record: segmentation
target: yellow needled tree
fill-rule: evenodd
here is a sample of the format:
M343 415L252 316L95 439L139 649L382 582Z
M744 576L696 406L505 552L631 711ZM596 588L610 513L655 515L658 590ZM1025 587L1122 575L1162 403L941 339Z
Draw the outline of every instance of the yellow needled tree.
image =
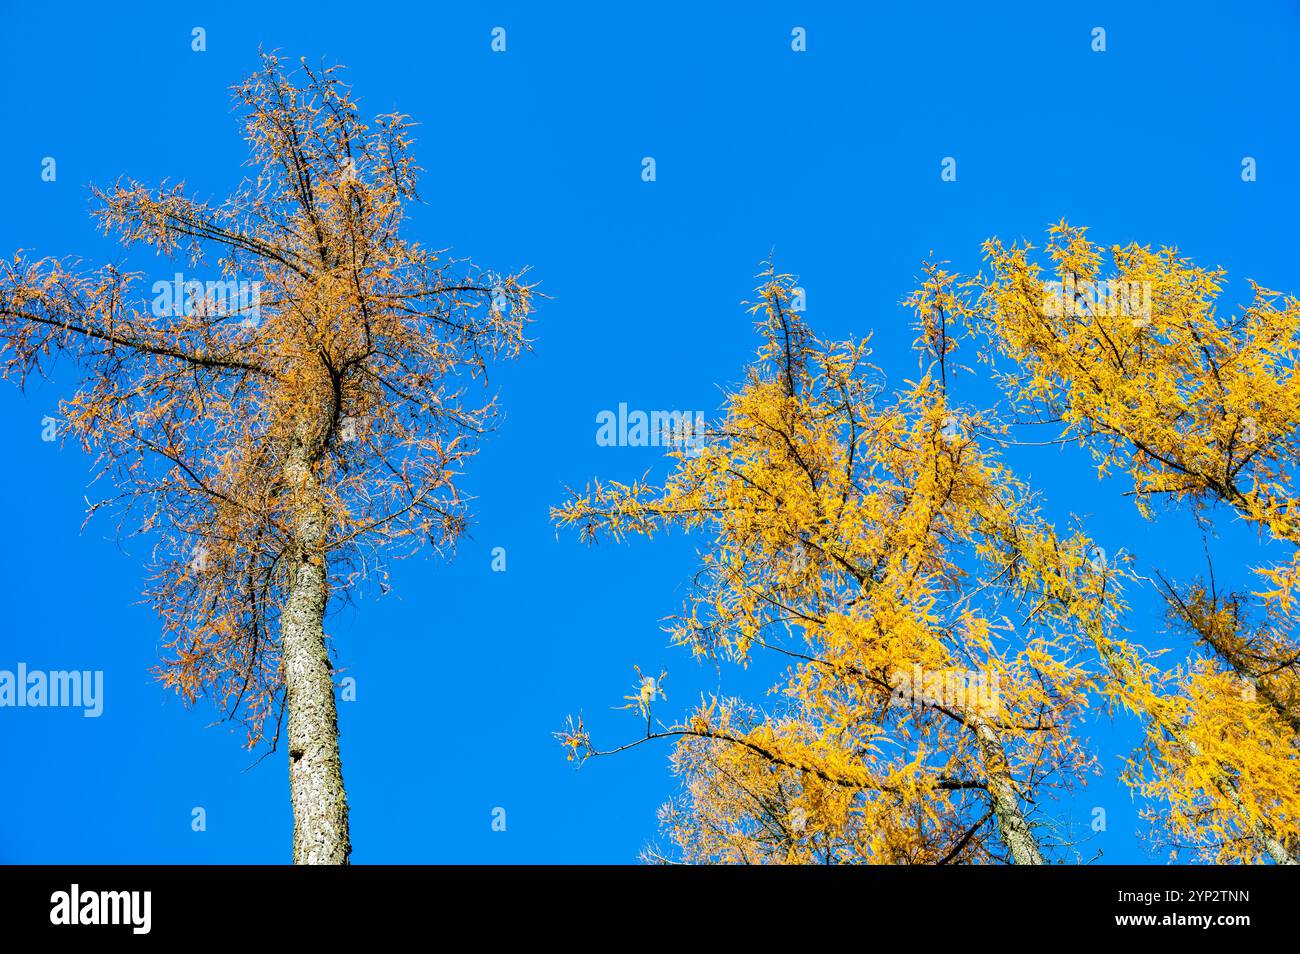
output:
M1122 666L1115 671L1121 696L1147 721L1147 747L1131 765L1131 780L1166 806L1159 820L1173 843L1190 846L1208 860L1295 864L1300 858L1300 647L1294 619L1300 576L1300 505L1294 480L1300 440L1300 301L1251 283L1252 301L1238 310L1217 307L1226 272L1197 266L1172 248L1095 245L1083 229L1061 222L1051 228L1043 257L1026 244L1008 247L993 239L984 246L993 275L977 284L981 298L969 315L993 355L1011 362L998 376L1022 417L1060 427L1062 439L1081 441L1094 454L1100 473L1119 472L1132 482L1131 497L1148 518L1159 505L1189 509L1208 531L1222 517L1241 519L1288 553L1285 560L1256 567L1259 589L1252 594L1218 592L1211 569L1209 580L1177 583L1158 578L1173 623L1207 650L1157 679L1138 678Z
M559 526L576 527L587 540L653 535L674 525L699 536L707 548L693 594L672 627L675 640L699 655L747 664L761 652L789 662L772 687L777 703L765 710L732 698L710 698L678 719L655 721L663 680L643 677L628 702L645 721L645 734L619 746L599 747L580 717L557 735L579 762L659 739L675 739L674 766L684 778L684 795L661 811L671 851L650 850L649 858L748 863L938 863L1002 861L1042 865L1069 839L1040 812L1050 788L1078 781L1093 767L1072 729L1101 675L1080 653L1077 632L1082 617L1109 632L1123 606L1090 565L1091 542L1078 533L1060 540L1044 526L1029 495L977 436L990 425L980 414L964 413L948 400L954 325L963 306L949 274L933 266L911 302L919 321L920 376L891 399L881 393L865 342L821 342L792 308L794 280L767 268L754 305L761 342L757 360L713 427L672 452L672 472L663 486L597 482L552 512Z

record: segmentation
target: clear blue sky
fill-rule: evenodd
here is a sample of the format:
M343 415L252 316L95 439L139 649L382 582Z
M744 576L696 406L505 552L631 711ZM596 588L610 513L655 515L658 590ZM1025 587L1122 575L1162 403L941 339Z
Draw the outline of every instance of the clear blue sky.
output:
M1300 21L1293 3L745 4L406 4L215 4L202 14L180 4L0 3L0 12L1 251L122 259L86 216L89 181L184 179L194 193L221 197L237 183L245 155L227 89L255 66L258 46L346 64L364 112L401 109L422 122L415 153L426 171L411 236L506 271L531 263L549 295L534 329L536 352L496 376L509 419L473 463L465 486L478 497L476 522L452 564L420 558L396 566L393 595L340 613L326 623L359 696L340 708L356 862L628 862L655 832L655 807L675 790L664 748L648 747L574 771L549 733L579 709L602 740L632 737L638 725L616 706L638 665L667 670L670 712L710 689L741 687L733 671L702 668L667 644L658 621L678 608L694 565L695 542L680 537L587 549L551 528L547 508L592 476L627 478L664 471L658 450L596 446L594 414L618 406L714 410L756 346L740 303L768 250L808 288L808 316L823 337L875 334L877 361L895 377L915 369L908 315L898 306L930 249L964 271L979 267L978 243L989 235L1042 239L1044 225L1065 215L1104 241L1176 244L1199 261L1278 289L1300 291L1293 220L1300 196L1297 61ZM244 772L254 759L209 708L187 709L150 679L160 628L140 595L143 553L117 545L107 519L79 534L89 459L40 440L41 420L72 387L63 373L26 394L0 388L0 523L8 530L0 567L7 591L0 668L103 669L107 709L97 721L70 710L0 710L0 862L283 862L289 859L291 822L283 752ZM1098 483L1079 457L1046 450L1016 458L1058 515L1083 513L1106 549L1131 548L1146 570L1197 571L1200 541L1184 518L1143 525L1116 485ZM1107 808L1109 828L1079 850L1107 861L1146 861L1134 800L1112 778L1134 739L1129 722L1100 719L1092 733L1108 774L1048 812L1086 825L1093 805ZM1220 573L1243 584L1258 547L1232 531L1215 544ZM1163 642L1155 602L1138 598L1131 624L1146 643ZM129 263L164 278L170 263L147 257ZM957 158L958 181L940 182L942 157ZM490 51L492 27L507 28L507 53ZM790 51L792 27L807 28L807 53ZM1257 158L1258 182L1241 182L1242 157ZM507 548L507 573L490 572L494 546ZM641 181L641 157L656 158L658 182ZM1091 52L1092 27L1107 29L1107 53ZM191 52L192 27L206 28L207 52ZM44 156L57 159L57 182L40 181ZM192 807L206 808L207 832L191 831ZM496 806L508 812L504 834L489 827Z

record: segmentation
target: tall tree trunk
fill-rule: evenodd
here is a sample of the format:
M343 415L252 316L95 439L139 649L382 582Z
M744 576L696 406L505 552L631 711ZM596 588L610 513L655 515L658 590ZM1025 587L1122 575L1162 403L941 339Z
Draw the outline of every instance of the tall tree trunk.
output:
M1006 759L1005 750L996 729L983 717L971 714L968 722L975 736L981 756L981 761L987 780L987 789L1001 839L1010 852L1015 865L1046 865L1033 831L1019 804L1019 796Z
M289 554L289 589L280 619L287 695L290 788L294 817L293 860L295 864L347 864L351 850L346 795L343 783L333 678L324 637L323 620L328 597L328 586L322 542L325 536L324 511L306 440L296 439L286 466L286 478L298 505L293 547Z

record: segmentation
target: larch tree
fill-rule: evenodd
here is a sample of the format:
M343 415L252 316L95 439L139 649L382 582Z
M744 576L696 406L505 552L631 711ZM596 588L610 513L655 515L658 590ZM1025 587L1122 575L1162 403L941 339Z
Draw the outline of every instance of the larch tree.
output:
M383 586L385 561L428 545L440 551L452 547L467 525L466 501L456 488L462 467L500 416L496 400L480 391L490 361L520 354L533 291L522 274L496 274L426 248L401 235L407 208L417 197L409 118L389 113L366 125L336 67L292 74L268 53L257 71L234 89L254 170L228 199L216 204L189 197L180 184L150 189L131 180L94 192L98 222L129 246L141 243L217 281L185 283L179 300L144 296L140 274L18 253L0 270L0 329L5 375L21 385L63 357L84 374L79 390L60 405L66 430L96 456L99 475L116 489L90 508L115 510L125 531L142 534L153 543L149 598L160 614L167 647L159 677L191 703L202 695L248 727L247 744L286 742L294 820L293 861L306 864L346 864L351 847L339 748L333 669L324 629L327 608L370 580Z
M1080 782L1095 768L1075 732L1075 723L1099 692L1103 671L1077 634L1087 624L1111 636L1124 606L1091 561L1094 546L1079 530L1061 538L1040 518L1034 498L998 460L996 443L977 439L993 426L977 412L962 411L949 397L956 313L964 307L949 275L933 265L910 303L919 321L920 376L891 398L883 394L865 342L821 342L793 309L794 279L767 269L754 306L762 345L743 386L727 397L721 419L688 447L672 450L671 474L663 486L596 482L553 511L558 525L576 527L587 540L650 536L674 526L701 536L707 549L692 594L670 627L674 640L700 656L747 664L761 652L783 662L767 710L732 698L707 698L680 719L654 720L663 696L662 678L642 677L628 702L645 724L645 733L619 746L598 746L580 717L557 735L578 762L660 739L674 739L673 767L684 778L683 794L660 812L674 859L741 863L1045 863L1065 849L1070 836L1040 811L1052 788ZM670 857L652 848L651 861Z
M1219 309L1225 270L1200 268L1172 248L1095 245L1081 228L1062 222L1052 227L1042 257L1031 246L985 243L992 277L974 282L979 301L970 308L971 326L984 340L989 361L1010 361L997 375L1022 420L1048 424L1092 451L1100 472L1123 474L1141 514L1150 518L1160 508L1186 508L1208 533L1223 514L1252 526L1284 559L1255 567L1258 589L1251 593L1220 592L1211 566L1207 579L1177 582L1155 573L1173 624L1200 648L1171 672L1144 676L1118 662L1113 668L1119 694L1147 723L1147 745L1130 767L1133 784L1165 806L1158 819L1172 844L1189 846L1208 860L1296 864L1300 857L1300 648L1295 617L1300 581L1300 500L1294 480L1300 440L1300 301L1251 283L1251 300L1241 308Z

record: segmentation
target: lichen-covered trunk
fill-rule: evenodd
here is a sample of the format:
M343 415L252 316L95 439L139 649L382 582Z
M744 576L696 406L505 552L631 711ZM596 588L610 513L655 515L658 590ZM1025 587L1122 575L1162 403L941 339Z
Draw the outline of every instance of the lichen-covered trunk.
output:
M981 716L971 716L969 724L975 736L987 782L987 789L1000 836L1016 865L1046 865L1033 831L1020 806L1019 797L1006 757L1004 746L994 726Z
M280 617L286 685L290 786L294 817L293 860L295 864L347 864L351 850L346 797L342 776L334 685L322 626L329 593L324 552L325 518L318 485L312 472L310 452L303 441L296 441L286 465L287 482L295 499L296 509L293 546L288 554L288 592Z

